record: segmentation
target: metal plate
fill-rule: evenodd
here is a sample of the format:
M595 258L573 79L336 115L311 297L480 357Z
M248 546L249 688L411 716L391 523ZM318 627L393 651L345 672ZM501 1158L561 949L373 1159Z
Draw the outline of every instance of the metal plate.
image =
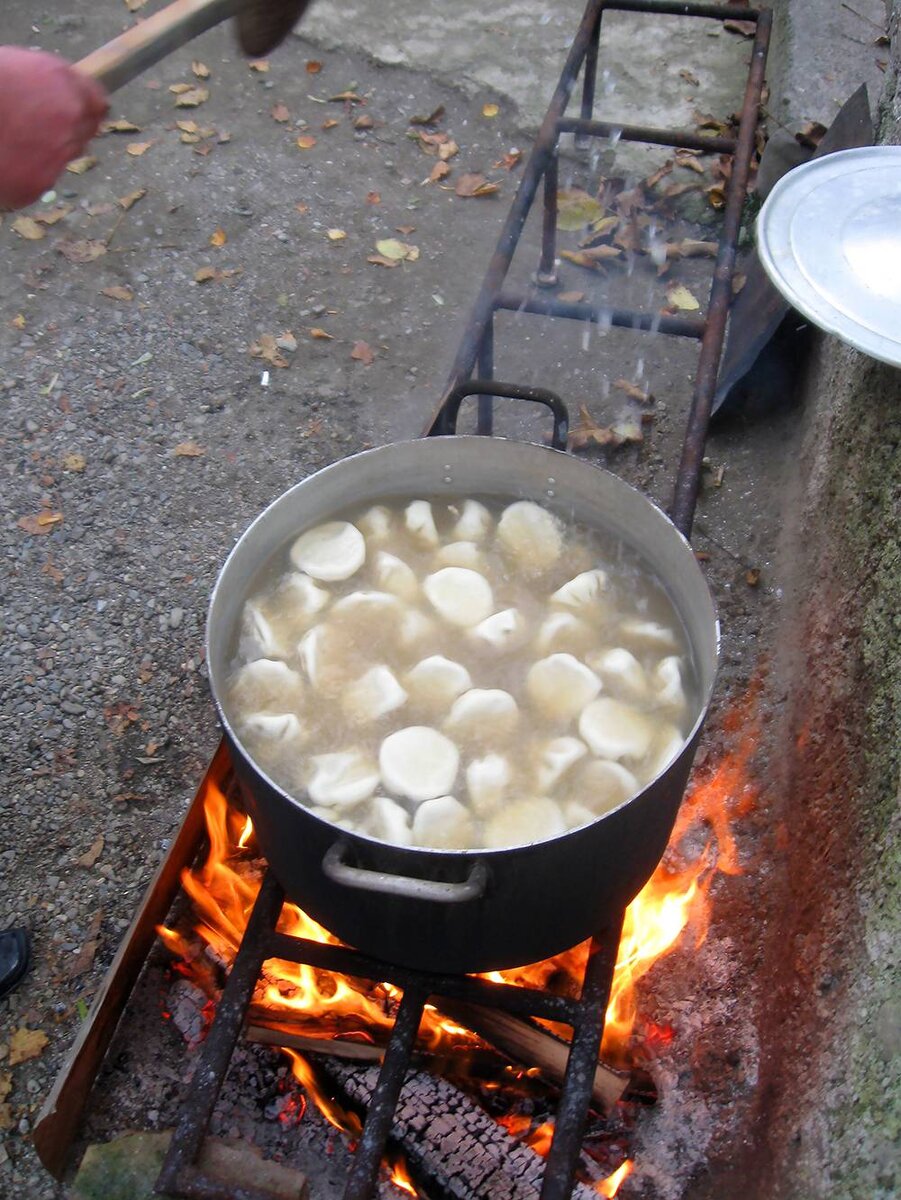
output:
M896 366L901 365L901 147L879 146L837 152L812 161L789 172L774 186L758 217L758 255L772 282L792 305L815 324L867 354Z

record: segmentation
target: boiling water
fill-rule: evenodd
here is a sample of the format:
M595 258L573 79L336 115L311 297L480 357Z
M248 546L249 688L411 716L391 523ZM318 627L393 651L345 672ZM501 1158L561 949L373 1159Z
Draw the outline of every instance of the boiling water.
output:
M226 714L253 759L283 788L336 824L394 842L455 849L540 841L595 819L641 789L676 755L697 714L696 687L686 637L666 592L635 553L608 535L553 519L509 533L503 507L488 501L462 540L457 526L466 501L442 498L416 510L432 519L414 530L407 523L408 500L355 509L338 518L365 532L365 561L347 578L330 582L299 573L288 543L264 568L245 607L226 698ZM402 745L393 768L382 747L391 733L412 727L441 731L459 753L437 784L425 779L410 788L396 778L410 771ZM478 574L490 586L490 598L451 595L436 607L433 579L450 564ZM440 688L425 686L416 665L438 656L464 669ZM515 611L487 638L482 617ZM384 554L400 560L413 572L386 573ZM458 694L487 691L469 712ZM362 689L355 685L374 667L389 668ZM280 662L288 669L247 668L261 659ZM572 594L564 586L581 575L589 586ZM592 595L590 572L600 568L604 576ZM417 756L417 734L405 749ZM555 666L532 669L554 656Z

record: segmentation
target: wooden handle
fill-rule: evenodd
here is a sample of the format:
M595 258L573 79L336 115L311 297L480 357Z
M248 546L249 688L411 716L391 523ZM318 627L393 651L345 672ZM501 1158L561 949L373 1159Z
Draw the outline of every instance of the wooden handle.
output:
M77 69L97 80L109 92L116 90L168 55L200 34L236 14L242 6L242 0L174 0L169 5L99 48L74 65Z

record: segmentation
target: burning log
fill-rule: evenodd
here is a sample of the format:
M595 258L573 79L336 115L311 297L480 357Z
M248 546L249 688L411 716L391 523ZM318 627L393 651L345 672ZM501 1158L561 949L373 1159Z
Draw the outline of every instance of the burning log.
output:
M563 1082L569 1048L567 1044L536 1022L463 1001L442 998L438 1007L441 1012L455 1022L471 1030L501 1053L526 1067L535 1067L545 1080L558 1086ZM384 1049L377 1045L339 1037L334 1038L310 1037L302 1031L304 1027L291 1021L289 1013L275 1015L263 1008L251 1007L245 1034L248 1041L280 1046L360 1062L373 1062L381 1059ZM602 1112L608 1112L630 1087L631 1076L598 1063L593 1088L593 1102ZM643 1081L641 1091L647 1091Z
M392 1138L401 1145L416 1178L447 1200L482 1200L486 1197L502 1197L506 1200L538 1200L545 1164L536 1152L512 1139L508 1132L448 1082L425 1073L415 1073L406 1079L395 1115ZM367 1107L379 1075L376 1067L355 1067L333 1059L322 1067L352 1105L363 1108ZM597 1200L596 1190L576 1183L571 1200Z

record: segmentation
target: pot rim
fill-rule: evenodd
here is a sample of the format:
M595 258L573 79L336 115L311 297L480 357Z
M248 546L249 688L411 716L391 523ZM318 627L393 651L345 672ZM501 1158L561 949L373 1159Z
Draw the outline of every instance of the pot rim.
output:
M679 761L686 750L697 739L709 709L720 666L721 628L715 598L700 570L688 540L661 508L641 491L613 472L592 462L576 459L570 452L516 439L492 435L491 444L527 446L544 455L560 457L608 476L648 505L682 543L692 558L710 596L714 622L713 668L709 685L700 696L698 713L677 754L635 794L590 822L543 840L504 847L449 850L432 847L406 846L378 839L358 830L349 830L320 816L271 778L245 746L225 714L212 674L212 614L229 565L241 547L274 508L283 503L312 479L337 470L347 470L349 465L365 458L384 454L398 447L423 443L485 443L485 436L453 434L399 440L361 451L335 461L300 480L270 502L241 533L221 567L210 596L204 643L210 690L223 730L266 784L305 816L332 831L339 838L358 840L380 848L388 847L403 853L446 859L497 858L512 851L520 852L562 841L593 828L638 800ZM372 505L393 497L390 491L369 498ZM316 523L329 519L328 514L319 514ZM684 625L684 616L672 603ZM666 582L658 574L657 579L666 587Z

